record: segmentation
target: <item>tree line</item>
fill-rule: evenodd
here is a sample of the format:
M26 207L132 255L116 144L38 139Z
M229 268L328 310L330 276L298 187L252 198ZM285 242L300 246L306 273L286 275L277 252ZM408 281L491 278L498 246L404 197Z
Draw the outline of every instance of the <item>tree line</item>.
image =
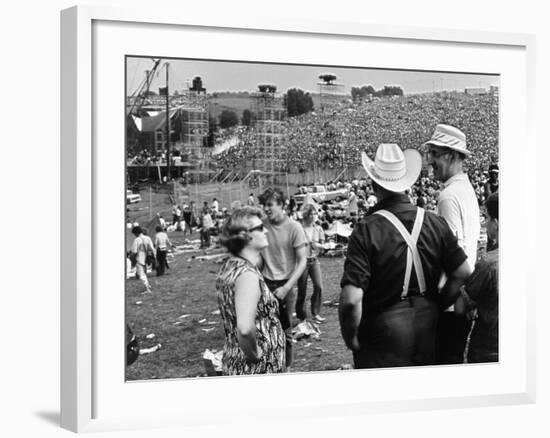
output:
M352 87L351 92L351 96L353 101L363 100L367 99L371 97L384 97L399 96L403 96L403 91L401 87L397 86L385 86L377 91L372 85L364 85L360 87Z
M314 110L314 104L312 96L310 93L298 88L293 88L288 90L283 96L283 104L289 117L293 117L308 113ZM225 129L238 125L249 126L253 123L254 117L252 111L248 109L244 109L239 117L235 111L224 109L217 118L210 116L210 126L209 145L213 140L213 134L218 128ZM360 87L352 87L351 92L351 97L354 102L361 100L365 100L371 97L380 97L403 96L403 91L401 87L397 86L385 86L377 91L372 85L364 85Z

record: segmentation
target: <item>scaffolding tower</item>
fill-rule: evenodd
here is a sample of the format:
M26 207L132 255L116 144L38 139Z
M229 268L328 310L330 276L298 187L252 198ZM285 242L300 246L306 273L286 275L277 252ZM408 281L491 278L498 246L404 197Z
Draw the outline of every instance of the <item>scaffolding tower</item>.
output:
M335 82L337 78L333 73L321 73L318 77L322 82L318 82L321 110L328 110L337 104L345 100L346 98L344 85Z
M286 162L284 158L285 146L283 141L284 127L284 122L287 113L282 95L276 92L277 88L272 84L259 84L258 91L252 94L253 98L252 109L254 113L254 126L256 134L256 138L257 150L254 165L256 168L265 172L278 172L286 168Z
M172 104L178 108L181 145L182 152L187 152L190 162L200 162L207 158L208 152L206 147L209 127L208 99L205 91L197 91L190 89L185 91L181 94L173 97Z

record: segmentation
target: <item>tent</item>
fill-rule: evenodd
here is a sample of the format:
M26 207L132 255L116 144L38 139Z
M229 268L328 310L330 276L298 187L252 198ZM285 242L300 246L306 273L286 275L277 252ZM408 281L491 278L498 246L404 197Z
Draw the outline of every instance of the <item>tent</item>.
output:
M348 225L344 225L342 222L338 221L334 221L330 228L324 232L327 236L331 236L335 235L347 238L351 235L352 231L352 228Z

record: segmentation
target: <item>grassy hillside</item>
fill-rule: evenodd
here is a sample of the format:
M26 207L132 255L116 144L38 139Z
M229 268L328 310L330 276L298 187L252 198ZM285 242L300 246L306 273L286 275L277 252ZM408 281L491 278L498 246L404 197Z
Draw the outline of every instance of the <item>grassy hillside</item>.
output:
M252 110L253 104L253 99L251 96L244 93L240 94L226 94L216 93L216 97L212 96L209 99L209 111L212 116L218 118L223 110L228 110L236 113L240 120L242 116L243 110L247 109ZM320 109L320 99L319 94L312 94L312 98L314 103L314 110Z
M209 108L210 114L214 117L218 118L223 110L227 110L232 111L236 113L240 120L242 116L243 110L248 109L250 110L252 106L252 101L250 97L246 95L223 95L216 97L211 97L209 101Z

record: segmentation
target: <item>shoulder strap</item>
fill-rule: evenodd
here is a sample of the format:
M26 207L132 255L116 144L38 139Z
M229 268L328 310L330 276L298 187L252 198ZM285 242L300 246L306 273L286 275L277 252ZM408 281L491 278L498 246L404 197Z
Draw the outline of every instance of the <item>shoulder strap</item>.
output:
M418 239L423 222L424 216L424 209L418 207L415 222L413 228L412 233L408 232L400 220L393 214L386 210L379 210L374 213L378 214L389 220L400 233L408 246L406 267L403 288L401 296L403 298L407 297L413 263L416 272L420 293L422 295L426 292L426 287L424 273L417 246Z

